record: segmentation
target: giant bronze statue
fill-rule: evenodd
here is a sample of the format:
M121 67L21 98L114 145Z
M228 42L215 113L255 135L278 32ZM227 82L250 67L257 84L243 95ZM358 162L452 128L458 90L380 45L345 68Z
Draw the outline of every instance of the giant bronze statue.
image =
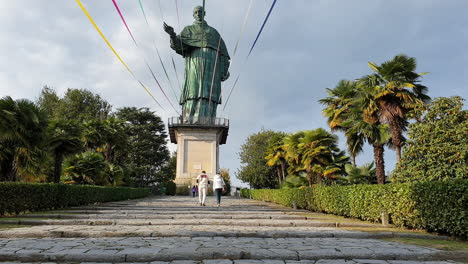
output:
M187 26L183 29L180 35L176 35L172 27L164 23L164 29L170 36L171 48L177 53L181 55L185 58L185 64L183 88L179 103L182 105L182 119L184 123L205 123L216 118L216 113L217 105L221 103L221 82L229 78L229 64L230 58L225 44L217 30L207 24L204 19L205 13L202 6L198 6L194 8L193 15L195 20L193 25Z

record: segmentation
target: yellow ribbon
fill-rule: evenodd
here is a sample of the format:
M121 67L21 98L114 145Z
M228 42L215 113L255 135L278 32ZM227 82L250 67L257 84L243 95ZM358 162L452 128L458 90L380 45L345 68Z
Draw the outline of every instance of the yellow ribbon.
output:
M142 82L138 80L134 74L128 66L119 55L104 35L92 18L86 9L83 5L80 0L76 0L77 3L85 14L96 30L97 31L108 46L123 65L132 76L137 81L159 106L160 107L164 110L164 109L149 90Z

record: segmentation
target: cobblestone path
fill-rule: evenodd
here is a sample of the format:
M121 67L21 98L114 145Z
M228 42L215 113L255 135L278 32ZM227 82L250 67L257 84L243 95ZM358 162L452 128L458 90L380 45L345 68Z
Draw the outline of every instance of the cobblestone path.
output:
M447 252L434 249L377 240L392 235L388 233L369 233L339 229L344 226L369 225L352 222L340 222L332 221L323 215L287 208L252 200L233 198L224 198L220 208L215 207L211 196L206 207L199 206L195 197L154 197L145 199L108 203L95 206L88 206L39 214L29 214L20 219L2 220L2 223L31 225L28 227L0 230L0 261L21 262L95 262L118 263L122 262L187 264L191 263L204 264L279 263L283 264L304 263L343 263L368 264L457 263L449 259L461 259Z

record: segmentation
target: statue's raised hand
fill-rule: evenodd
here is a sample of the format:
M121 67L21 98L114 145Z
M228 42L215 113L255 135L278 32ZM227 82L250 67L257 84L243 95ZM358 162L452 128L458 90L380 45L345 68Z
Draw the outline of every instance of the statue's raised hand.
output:
M174 33L174 28L168 25L165 22L163 23L164 31L172 37L176 36L175 31Z

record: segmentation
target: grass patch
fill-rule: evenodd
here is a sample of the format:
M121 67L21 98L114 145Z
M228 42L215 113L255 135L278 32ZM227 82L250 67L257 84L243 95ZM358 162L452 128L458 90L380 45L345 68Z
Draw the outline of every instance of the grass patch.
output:
M391 238L389 239L381 239L388 241L401 243L414 245L427 247L448 251L468 251L468 242L464 241L450 240L425 239L415 238Z
M308 220L314 220L326 222L351 223L368 224L379 224L372 222L368 221L364 221L356 218L352 218L334 215L329 214L305 213L301 213L299 214L290 214L293 215L298 215L303 216L308 218Z
M340 229L342 229L352 231L360 231L374 233L385 232L404 233L429 235L436 236L436 235L423 230L398 228L394 227L387 227L381 226L383 227L340 227Z
M30 227L30 225L22 225L6 224L0 224L0 230L4 230L8 229L19 228Z

